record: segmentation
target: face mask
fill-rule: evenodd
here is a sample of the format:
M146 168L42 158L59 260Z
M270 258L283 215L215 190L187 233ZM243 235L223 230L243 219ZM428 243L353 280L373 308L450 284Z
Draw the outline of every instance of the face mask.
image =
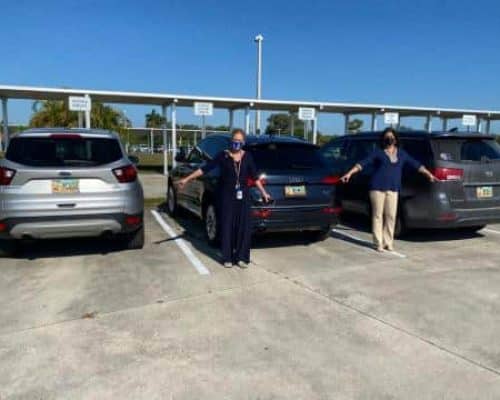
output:
M237 152L235 151L240 151L244 145L244 142L238 141L232 141L231 144L231 151Z
M391 137L386 137L388 138L384 138L383 142L385 147L388 147L395 144L396 143L395 139Z

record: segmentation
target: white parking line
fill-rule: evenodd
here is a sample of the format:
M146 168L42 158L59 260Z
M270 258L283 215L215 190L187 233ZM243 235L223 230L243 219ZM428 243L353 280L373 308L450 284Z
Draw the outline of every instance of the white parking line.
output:
M210 273L206 267L193 252L186 242L181 238L173 239L185 255L198 272L199 274L204 275L209 275ZM169 226L159 213L155 210L151 210L152 214L162 229L172 238L178 236L174 230Z
M485 228L481 230L484 231L492 233L499 234L500 234L500 231L495 230L490 228Z
M332 229L332 232L350 239L354 241L365 245L372 246L371 242L360 238L351 234L341 231L337 229ZM390 251L384 250L383 253L387 254L392 255L399 258L407 258L407 256L401 253L394 251ZM365 249L369 250L371 250L365 247L364 247Z

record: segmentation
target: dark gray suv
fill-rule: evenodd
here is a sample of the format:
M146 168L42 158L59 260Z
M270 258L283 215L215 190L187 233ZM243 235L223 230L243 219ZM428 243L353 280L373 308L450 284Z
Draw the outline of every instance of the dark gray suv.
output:
M328 168L319 151L318 147L295 138L263 136L248 136L245 149L252 154L262 181L273 200L271 204L264 204L254 182L246 182L251 187L253 228L255 232L274 231L315 231L318 239L325 239L330 233L331 227L336 224L340 210L335 201L335 193L339 178L328 174ZM213 134L200 142L185 159L182 155L178 157L179 165L171 171L168 184L167 203L169 213L173 215L181 207L190 211L204 220L206 236L211 244L216 242L218 233L217 226L216 187L219 173L217 169L189 183L182 191L178 191L175 182L179 179L188 175L221 151L229 148L231 136L224 134Z
M409 154L430 168L439 181L433 184L429 183L425 177L408 171L404 171L396 231L399 235L409 228L466 228L470 230L478 230L490 223L500 222L500 147L493 137L477 133L435 132L431 133L416 131L400 132L401 145ZM321 151L333 170L340 174L345 172L357 162L366 157L378 144L379 132L369 132L335 138L324 146ZM369 215L371 211L368 191L369 177L372 171L368 169L353 177L349 184L343 186L338 191L343 210Z

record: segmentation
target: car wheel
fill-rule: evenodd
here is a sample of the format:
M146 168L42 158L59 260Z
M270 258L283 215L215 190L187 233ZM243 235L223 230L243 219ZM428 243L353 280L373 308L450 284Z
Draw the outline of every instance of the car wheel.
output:
M19 247L18 243L14 240L0 240L0 257L11 257L17 255L19 248Z
M313 239L316 241L323 241L330 237L331 233L331 228L329 225L328 227L324 227L324 228L318 231L314 231L313 234Z
M134 249L142 249L144 246L145 237L144 226L141 226L141 227L132 233L128 235L126 245L127 249L133 250Z
M206 208L204 215L205 234L208 242L211 246L216 246L218 243L219 236L217 220L217 216L215 207L213 204L209 203Z
M172 217L176 215L178 211L178 207L176 195L175 190L172 184L169 184L167 192L167 210L168 214Z

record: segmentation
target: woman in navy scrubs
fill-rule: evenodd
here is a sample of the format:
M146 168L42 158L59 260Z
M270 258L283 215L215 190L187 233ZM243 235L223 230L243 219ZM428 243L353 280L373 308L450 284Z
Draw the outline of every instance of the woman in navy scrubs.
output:
M340 179L347 184L352 176L371 165L375 168L370 183L370 197L372 208L372 226L374 245L378 251L388 250L393 252L393 240L398 204L398 198L401 187L402 174L403 168L406 165L423 174L433 183L436 179L423 165L414 159L406 152L399 148L399 139L395 130L387 127L380 136L380 149L376 150L365 159L358 163Z
M257 177L255 164L251 154L243 150L245 142L245 132L240 129L235 129L232 133L231 148L220 153L202 167L178 182L180 188L184 187L190 180L195 179L216 168L220 167L220 176L217 191L217 200L222 255L224 267L230 268L233 264L246 269L250 261L251 227L251 217L250 213L251 201L249 188L247 182L250 179L254 180L265 202L269 201L270 197Z

